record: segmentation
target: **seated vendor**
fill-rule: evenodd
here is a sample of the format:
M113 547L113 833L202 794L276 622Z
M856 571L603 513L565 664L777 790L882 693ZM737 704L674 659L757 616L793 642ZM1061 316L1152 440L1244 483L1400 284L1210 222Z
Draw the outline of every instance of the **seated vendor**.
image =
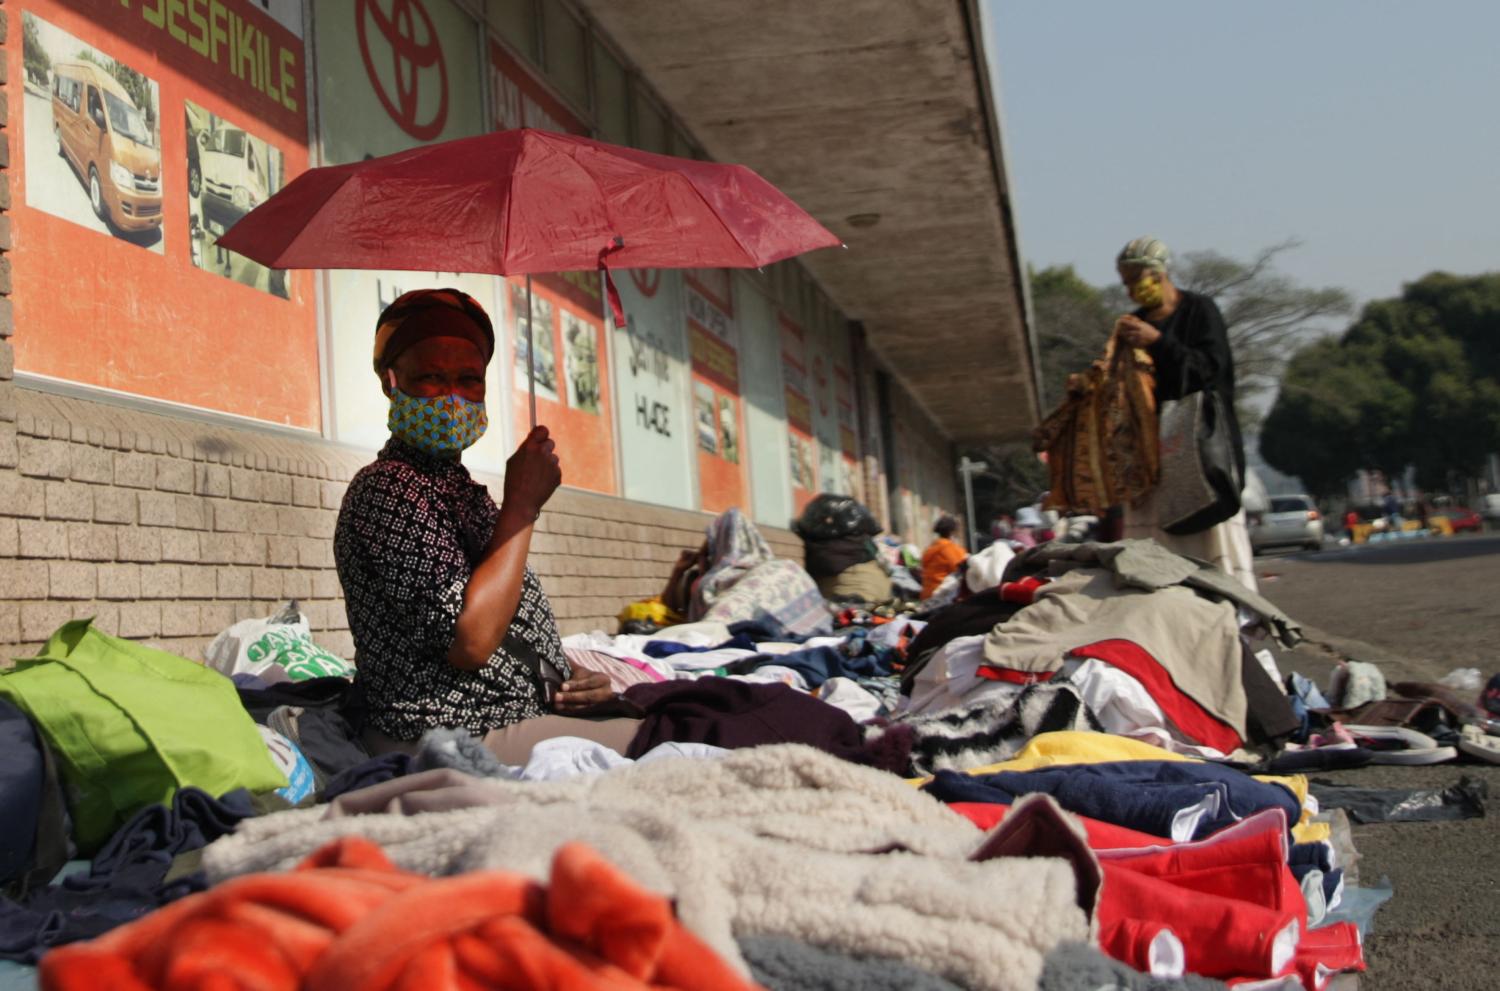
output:
M535 521L561 481L560 461L546 427L537 427L507 462L501 506L461 463L461 454L486 431L486 368L495 351L492 323L477 301L454 289L407 292L381 313L375 334L374 369L389 401L390 440L349 485L337 522L334 552L356 650L357 680L368 711L361 738L372 753L415 751L422 735L435 727L458 727L477 735L504 763L524 764L535 741L558 736L582 736L623 752L636 728L635 720L589 721L563 717L614 697L605 675L571 667L564 656L550 603L527 561Z

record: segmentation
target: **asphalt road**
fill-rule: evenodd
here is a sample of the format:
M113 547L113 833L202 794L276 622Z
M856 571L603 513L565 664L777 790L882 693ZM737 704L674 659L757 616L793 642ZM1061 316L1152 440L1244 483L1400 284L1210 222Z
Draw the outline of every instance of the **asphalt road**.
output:
M1486 679L1500 668L1500 535L1396 543L1256 559L1262 592L1305 625L1311 642L1279 658L1283 671L1298 670L1324 685L1340 656L1377 663L1389 680L1436 680L1458 667L1476 667ZM1486 781L1492 800L1491 816L1454 823L1375 824L1353 828L1362 880L1390 877L1396 896L1382 908L1366 948L1369 970L1360 982L1360 989L1438 989L1464 991L1500 988L1500 915L1494 907L1500 896L1500 767L1467 763L1405 768L1381 767L1317 775L1350 785L1415 788L1446 787L1466 774Z

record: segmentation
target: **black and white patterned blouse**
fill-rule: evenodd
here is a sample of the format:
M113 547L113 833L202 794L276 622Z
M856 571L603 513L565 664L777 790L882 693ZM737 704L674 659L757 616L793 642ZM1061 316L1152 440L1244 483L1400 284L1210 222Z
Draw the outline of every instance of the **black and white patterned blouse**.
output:
M363 687L372 725L392 738L409 741L436 727L461 727L477 734L547 713L539 665L548 662L565 678L571 676L548 599L529 566L525 572L520 603L505 639L482 669L468 673L447 661L469 576L484 554L499 513L486 488L474 480L459 460L433 457L393 438L351 482L341 506L334 542L337 571L344 590L348 620L356 648L357 680Z

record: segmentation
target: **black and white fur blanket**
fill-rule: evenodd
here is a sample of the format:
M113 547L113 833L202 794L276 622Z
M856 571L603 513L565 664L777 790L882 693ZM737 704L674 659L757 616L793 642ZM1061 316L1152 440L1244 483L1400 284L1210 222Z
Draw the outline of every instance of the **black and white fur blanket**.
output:
M1066 683L1028 685L1008 706L992 702L926 715L877 721L866 728L866 745L870 751L910 751L906 777L928 776L939 770L965 770L1007 760L1021 750L1036 735L1047 732L1073 730L1103 732L1103 728L1088 709L1074 686Z

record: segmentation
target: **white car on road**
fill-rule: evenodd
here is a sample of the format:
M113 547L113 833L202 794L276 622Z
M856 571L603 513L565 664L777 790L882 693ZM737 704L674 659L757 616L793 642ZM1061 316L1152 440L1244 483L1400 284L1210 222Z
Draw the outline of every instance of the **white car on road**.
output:
M1251 519L1249 529L1251 544L1255 551L1284 546L1298 546L1311 550L1321 550L1324 537L1324 522L1311 497L1299 493L1298 495L1269 496L1266 511Z

